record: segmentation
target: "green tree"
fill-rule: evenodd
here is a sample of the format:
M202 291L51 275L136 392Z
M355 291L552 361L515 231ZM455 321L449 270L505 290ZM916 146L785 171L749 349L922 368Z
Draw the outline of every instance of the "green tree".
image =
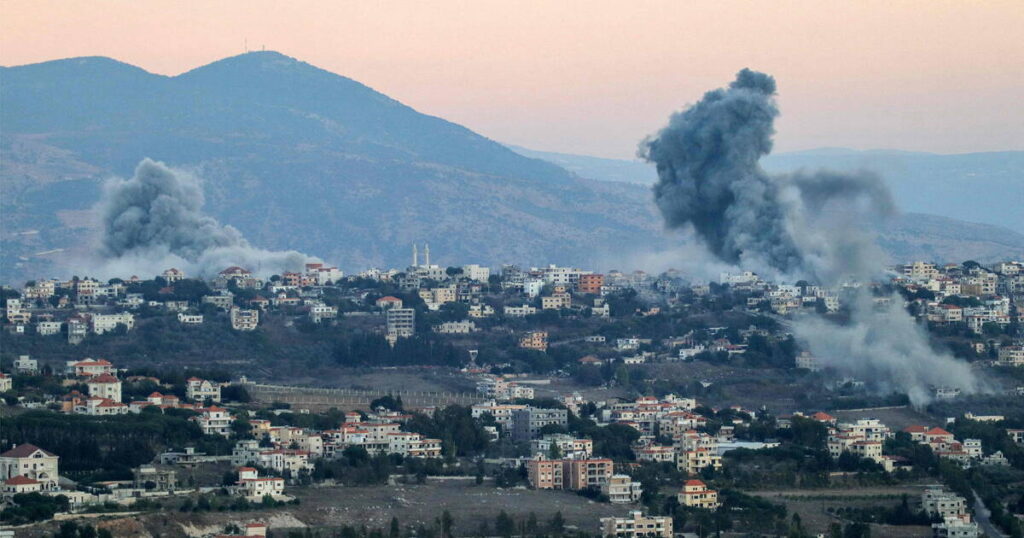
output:
M503 509L497 517L495 523L495 532L499 535L508 538L514 534L516 530L515 522L512 517L507 514Z
M447 509L443 511L441 518L441 528L442 538L452 538L452 530L454 526L454 521L449 511Z

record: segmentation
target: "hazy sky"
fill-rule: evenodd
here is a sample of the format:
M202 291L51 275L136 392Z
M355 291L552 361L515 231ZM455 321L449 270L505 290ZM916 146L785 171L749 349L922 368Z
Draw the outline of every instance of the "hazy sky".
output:
M739 68L750 67L776 75L780 90L779 151L832 146L959 152L1024 148L1024 0L954 1L820 1L501 1L234 1L0 0L0 64L9 66L74 56L105 55L163 74L175 74L223 57L264 46L360 81L419 110L460 123L494 139L538 149L630 158L638 140L662 126L670 112L698 99L705 90L728 83Z

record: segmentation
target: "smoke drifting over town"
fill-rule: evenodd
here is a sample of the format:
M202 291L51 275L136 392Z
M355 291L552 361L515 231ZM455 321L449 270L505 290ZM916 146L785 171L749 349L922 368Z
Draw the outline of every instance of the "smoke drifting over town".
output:
M128 179L113 178L106 182L101 199L97 207L102 227L98 250L101 257L98 273L113 275L135 274L146 275L156 274L170 267L176 267L194 275L212 275L228 266L237 265L263 275L301 269L305 263L316 259L296 251L270 251L253 247L236 228L222 224L201 211L205 202L199 179L192 175L146 158L137 166L134 176Z
M768 175L758 162L772 150L775 119L778 115L775 80L766 74L744 69L728 87L709 91L699 102L671 116L668 126L640 144L640 155L656 165L659 177L653 196L669 228L691 229L708 251L721 261L774 277L804 278L832 286L848 280L863 281L881 273L886 261L865 226L896 212L890 193L880 178L870 173L804 172L788 175ZM795 334L826 365L866 381L880 391L898 390L907 393L914 405L924 405L930 398L930 386L951 386L973 393L980 385L967 366L947 353L932 351L923 332L895 298L893 304L878 311L865 290L853 303L850 324L840 326L815 316L796 320Z

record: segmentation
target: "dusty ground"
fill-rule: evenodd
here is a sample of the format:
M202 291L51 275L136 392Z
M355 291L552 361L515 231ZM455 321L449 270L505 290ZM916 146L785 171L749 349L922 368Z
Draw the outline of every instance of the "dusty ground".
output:
M777 503L785 504L788 514L798 513L805 527L811 534L826 533L831 523L838 520L828 513L828 508L883 506L897 506L901 501L901 495L907 494L912 511L920 508L920 497L923 487L910 486L890 487L874 487L831 489L787 490L758 491L749 493ZM872 536L883 537L927 537L932 535L931 527L919 526L898 526L872 525Z
M393 515L404 525L432 524L446 509L453 516L457 536L475 534L484 520L493 529L495 517L503 510L519 521L526 521L530 512L534 512L541 526L560 510L567 524L591 532L597 531L599 517L625 514L636 506L596 503L570 492L520 489L499 489L488 483L478 486L471 480L431 481L423 485L288 488L288 492L300 499L300 505L262 511L234 512L182 513L173 509L128 517L118 516L83 517L79 522L110 529L115 535L148 538L198 537L208 533L221 532L228 523L243 524L256 521L268 522L272 532L281 537L289 529L330 529L345 525L388 527ZM39 538L51 535L57 528L56 521L16 530L16 537ZM180 501L166 503L176 507Z

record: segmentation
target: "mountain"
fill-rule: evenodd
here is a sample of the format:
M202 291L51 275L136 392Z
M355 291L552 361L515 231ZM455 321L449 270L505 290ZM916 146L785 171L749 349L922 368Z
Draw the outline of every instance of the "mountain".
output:
M778 173L792 172L799 169L870 170L880 174L890 187L899 207L908 212L942 215L957 219L1006 227L1024 234L1024 151L973 153L945 155L932 153L883 150L860 151L842 148L821 148L807 151L773 154L762 160L767 171ZM657 178L653 165L641 162L537 151L511 146L523 155L555 163L583 177L606 181L624 181L646 185L652 185Z
M647 168L644 164L565 155L521 154L456 124L418 112L358 82L274 52L256 52L224 59L170 78L107 58L87 57L0 69L0 283L71 272L54 264L90 250L97 225L93 211L105 177L128 176L145 156L194 172L205 181L206 212L239 229L255 246L271 249L299 249L351 270L374 266L405 266L412 241L428 241L437 263L549 263L629 268L639 254L667 251L675 241L664 232L647 185L625 182ZM969 251L979 262L1024 252L1021 236L1000 228L906 215L910 221L881 238L896 258L920 254L943 260L959 260Z
M174 77L161 76L106 58L75 58L0 70L0 144L3 236L2 275L35 275L47 269L44 251L85 249L94 220L88 209L98 200L101 180L111 175L129 176L140 159L148 157L191 170L203 178L208 212L241 230L254 244L271 249L296 248L352 269L375 265L403 265L413 241L429 241L438 262L580 263L633 244L661 241L660 228L646 194L621 185L582 179L553 164L520 155L461 126L416 111L364 85L274 52L256 52L221 60Z

